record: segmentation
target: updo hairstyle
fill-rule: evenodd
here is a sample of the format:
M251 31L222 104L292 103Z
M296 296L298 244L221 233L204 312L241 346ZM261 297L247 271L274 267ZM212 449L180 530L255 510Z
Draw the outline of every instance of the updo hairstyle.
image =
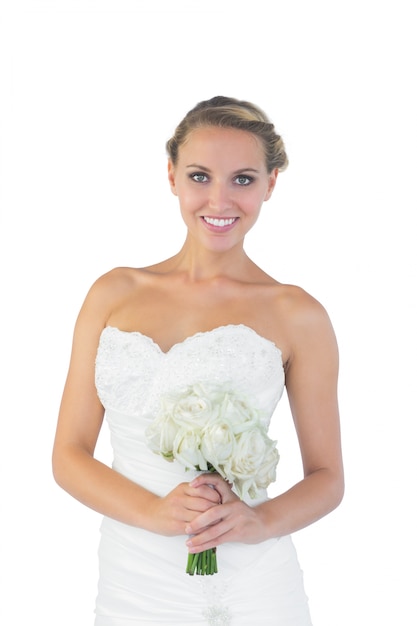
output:
M209 100L199 102L194 108L189 111L177 127L172 138L166 142L166 148L168 155L174 166L177 164L179 148L183 145L192 131L196 129L210 126L222 128L232 128L249 132L255 135L263 144L268 174L277 168L282 172L287 167L288 161L283 140L275 131L274 126L263 111L255 105L249 102L221 96L217 96Z

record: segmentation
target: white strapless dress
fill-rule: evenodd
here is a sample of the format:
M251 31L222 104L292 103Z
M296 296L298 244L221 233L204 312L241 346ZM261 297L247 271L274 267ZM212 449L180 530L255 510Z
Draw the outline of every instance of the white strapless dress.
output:
M290 536L273 539L254 545L234 543L220 545L217 551L219 573L209 576L190 576L185 573L187 555L186 536L165 537L103 517L99 554L99 578L95 626L102 626L311 626L307 599L304 591L302 574ZM226 325L207 332L198 333L175 345L166 353L150 338L138 332L125 332L113 327L104 328L101 336L96 361L96 383L99 396L106 410L114 455L113 469L162 497L179 483L192 480L193 474L176 462L170 463L150 450L146 443L145 430L158 410L161 396L196 383L229 385L233 390L255 398L268 423L282 394L285 380L280 349L245 325ZM265 491L260 500L268 499Z

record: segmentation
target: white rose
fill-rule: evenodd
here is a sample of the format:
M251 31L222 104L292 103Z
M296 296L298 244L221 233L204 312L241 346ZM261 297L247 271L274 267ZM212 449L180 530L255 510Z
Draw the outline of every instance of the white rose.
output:
M202 385L194 385L185 391L181 396L177 397L175 402L171 407L173 419L179 426L184 427L190 426L194 428L197 425L202 428L217 412L213 407L208 394Z
M236 478L234 482L235 490L243 500L248 495L252 498L257 497L259 489L265 488L275 479L276 473L276 467L279 457L275 444L260 427L241 434L232 464L232 471Z
M212 421L203 429L202 438L201 451L205 458L224 478L228 478L229 469L235 446L235 439L233 430L230 424L224 421Z
M251 430L242 432L238 437L234 455L232 462L232 472L239 478L248 478L255 475L261 463L266 451L266 442L265 437L259 428L252 428Z
M270 454L271 441L260 427L249 431L245 431L239 436L233 459L231 468L233 474L236 478L235 483L237 490L242 491L244 496L247 492L253 497L258 486L257 479L259 470L264 473L268 468L270 463L269 452ZM263 464L265 464L264 470L262 470ZM264 461L268 457L268 462Z
M236 479L233 485L234 490L237 494L242 500L246 500L248 496L252 499L257 497L258 493L253 477L243 479Z
M181 429L177 434L174 441L173 450L174 458L178 461L185 467L189 469L195 469L203 471L207 471L208 467L206 461L200 449L201 443L201 436L199 430L189 430Z
M221 418L226 420L233 425L233 430L236 435L242 432L250 429L257 425L259 420L257 411L250 407L246 400L238 397L233 394L227 394L221 405L220 414Z
M276 442L269 440L269 449L264 458L256 474L255 481L257 488L266 489L270 484L276 480L276 468L279 461L279 454L276 446Z
M161 414L150 424L146 430L146 435L149 447L154 452L162 455L168 460L173 461L173 448L174 440L178 431L178 427L169 414Z

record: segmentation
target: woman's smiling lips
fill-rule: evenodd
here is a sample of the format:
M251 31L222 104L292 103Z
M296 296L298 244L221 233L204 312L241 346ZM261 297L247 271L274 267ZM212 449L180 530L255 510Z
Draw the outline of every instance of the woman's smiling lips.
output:
M217 218L206 216L202 216L202 220L209 229L218 232L223 232L227 231L231 229L238 218L237 217L229 218Z

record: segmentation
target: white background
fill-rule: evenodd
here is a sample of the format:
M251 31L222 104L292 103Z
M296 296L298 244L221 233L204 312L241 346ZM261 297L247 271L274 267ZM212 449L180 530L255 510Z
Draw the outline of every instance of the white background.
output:
M97 573L96 555L100 517L57 488L51 476L50 458L58 407L67 368L74 320L87 290L97 276L118 265L145 266L177 252L186 234L166 180L165 143L179 120L199 100L220 94L253 100L268 112L285 140L291 162L247 243L247 251L257 263L280 281L299 284L325 304L335 327L341 351L340 399L346 472L346 496L341 506L324 520L294 535L316 626L415 624L416 518L415 510L416 330L416 263L415 244L417 115L415 22L411 1L216 1L16 0L1 3L0 51L1 55L1 401L1 622L8 626L43 623L65 626L92 625ZM276 493L300 478L300 463L285 397L275 416L273 429L281 454ZM98 454L109 461L106 430Z

